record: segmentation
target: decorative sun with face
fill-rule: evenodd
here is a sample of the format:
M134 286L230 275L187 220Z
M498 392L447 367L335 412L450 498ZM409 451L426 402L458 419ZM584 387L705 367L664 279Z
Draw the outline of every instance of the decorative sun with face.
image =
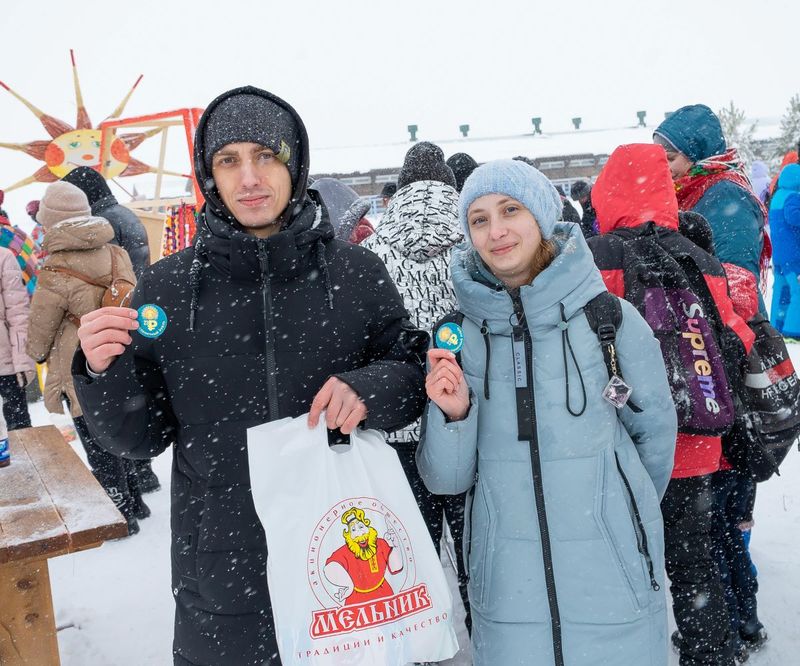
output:
M100 172L101 130L93 128L83 102L73 50L70 50L77 107L77 119L75 127L44 113L0 80L0 85L26 106L40 121L52 140L40 140L27 143L0 143L0 147L23 152L46 164L30 176L8 187L2 188L7 192L35 182L46 183L57 181L75 168L85 165ZM145 132L113 135L105 171L106 178L139 175L145 173L157 173L158 169L131 157L130 152L148 138L158 133L160 128ZM141 79L141 74L128 93L108 118L119 118L127 103ZM164 174L181 175L161 170Z

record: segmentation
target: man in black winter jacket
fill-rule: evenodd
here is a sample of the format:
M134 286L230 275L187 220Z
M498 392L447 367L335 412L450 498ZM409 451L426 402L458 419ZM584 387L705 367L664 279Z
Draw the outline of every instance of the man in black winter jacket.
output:
M90 427L104 447L131 458L154 456L173 444L172 509L172 569L176 612L174 659L176 665L252 666L279 663L266 578L266 538L252 502L245 429L269 421L309 413L309 425L314 427L324 409L328 427L347 435L358 425L392 431L419 418L424 404L424 356L429 336L410 325L406 309L382 262L368 251L336 239L325 209L307 195L309 145L303 123L292 107L270 93L247 86L224 93L209 105L198 124L194 156L196 175L206 200L193 247L151 265L138 283L131 308L104 308L84 317L80 330L81 345L73 364L76 389ZM157 316L156 337L144 337L137 329L137 308Z

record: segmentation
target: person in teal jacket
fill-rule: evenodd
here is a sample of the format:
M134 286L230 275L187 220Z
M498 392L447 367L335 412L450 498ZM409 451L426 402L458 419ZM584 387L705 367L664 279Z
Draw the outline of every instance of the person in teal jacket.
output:
M774 268L774 280L771 313L771 324L786 337L800 338L800 164L789 164L783 168L780 174L777 187L771 201L769 214L774 250L773 258Z
M465 526L465 555L473 622L472 645L475 665L532 666L667 666L667 652L663 527L659 504L671 475L678 424L659 347L648 325L631 305L621 299L622 320L616 333L614 360L617 372L632 389L628 403L618 408L602 397L611 380L598 338L589 325L583 306L607 290L578 225L557 222L562 206L556 190L538 170L522 162L506 160L481 165L466 181L460 200L460 218L469 242L455 250L450 269L462 320L463 346L458 357L446 349L430 349L426 388L429 397L417 459L419 471L430 492L445 494L468 492ZM445 325L450 339L460 338L454 324Z
M665 119L656 129L653 136L654 142L664 146L674 181L680 210L697 212L707 219L712 229L717 258L723 263L731 263L748 270L759 280L761 268L769 258L769 245L765 246L764 227L766 223L767 212L751 185L736 149L727 146L719 118L708 106L697 104L682 107ZM759 294L760 311L766 312L761 292Z

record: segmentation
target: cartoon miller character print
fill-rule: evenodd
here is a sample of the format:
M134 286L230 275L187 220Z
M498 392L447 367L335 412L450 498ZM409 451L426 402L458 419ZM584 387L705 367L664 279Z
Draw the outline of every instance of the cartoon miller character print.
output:
M393 595L393 590L385 578L387 570L393 575L403 570L403 559L399 541L387 523L386 540L378 537L377 530L373 527L362 509L352 508L342 516L341 521L346 526L343 532L345 543L328 558L324 570L325 575L329 581L340 588L334 596L342 605L351 605Z

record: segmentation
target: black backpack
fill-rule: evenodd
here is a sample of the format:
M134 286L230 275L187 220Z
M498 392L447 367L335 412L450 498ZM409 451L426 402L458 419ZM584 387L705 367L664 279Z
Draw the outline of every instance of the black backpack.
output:
M744 358L743 348L733 332L723 324L701 268L697 262L703 260L688 251L701 252L690 242L674 232L650 223L637 228L616 230L607 236L621 254L625 288L625 298L634 305L649 325L659 342L678 419L679 431L687 434L721 436L729 431L735 421L735 409L729 375L740 375L740 365Z
M762 315L756 315L748 324L755 334L753 347L747 359L746 369L739 395L739 407L735 424L730 433L723 438L723 450L731 465L740 472L751 475L757 482L765 481L775 474L779 474L779 467L792 445L800 440L800 383L783 338Z

